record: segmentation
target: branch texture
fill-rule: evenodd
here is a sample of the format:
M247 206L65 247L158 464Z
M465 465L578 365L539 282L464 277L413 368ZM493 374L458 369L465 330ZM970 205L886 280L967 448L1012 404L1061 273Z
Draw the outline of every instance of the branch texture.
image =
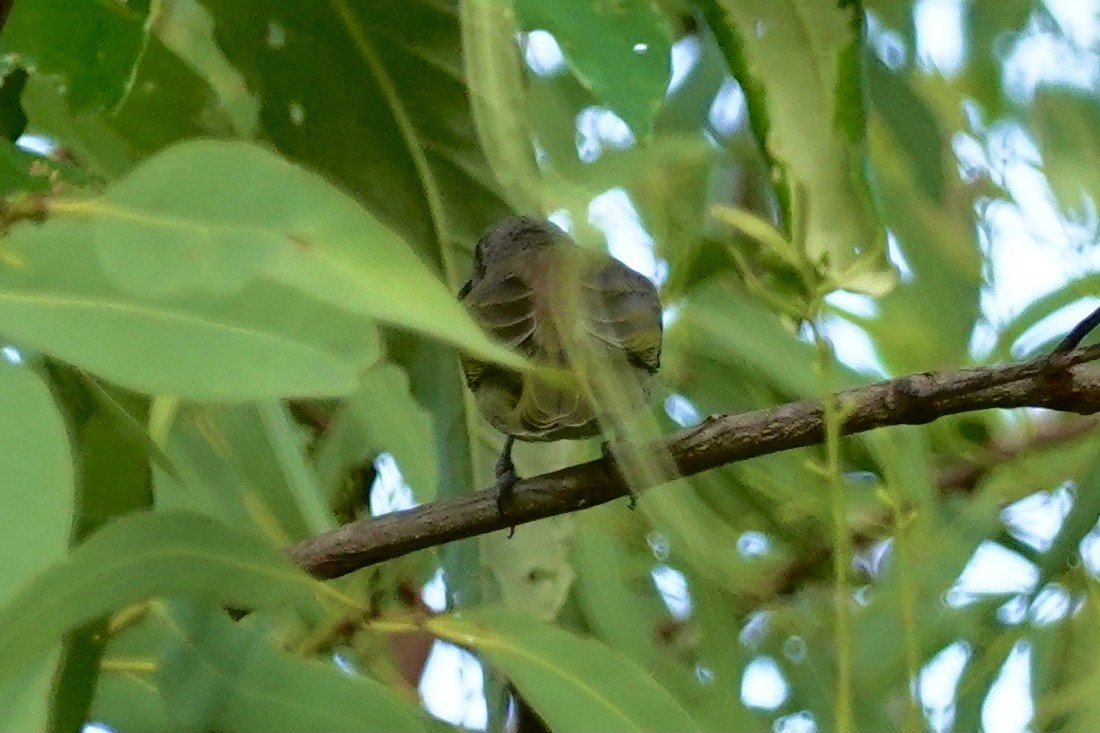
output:
M421 549L609 502L628 493L628 487L608 459L603 458L517 482L503 517L497 509L495 493L488 490L374 518L366 517L296 544L286 551L297 564L317 578L331 578ZM1100 372L1083 365L1100 357L1100 345L1056 351L1050 355L1017 364L915 374L838 393L836 397L846 416L842 432L853 434L891 425L922 425L947 415L993 408L1035 407L1081 414L1100 412ZM824 442L823 412L819 401L807 400L742 414L711 417L662 441L681 477L689 476L730 463Z

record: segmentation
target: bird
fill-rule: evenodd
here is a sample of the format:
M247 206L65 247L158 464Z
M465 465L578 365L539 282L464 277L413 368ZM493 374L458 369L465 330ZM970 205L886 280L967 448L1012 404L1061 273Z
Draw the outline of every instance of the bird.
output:
M551 370L518 371L463 355L461 366L477 407L490 424L507 437L495 467L497 506L501 514L518 478L511 456L515 440L535 442L590 438L602 433L598 401L584 370L618 368L619 378L634 380L634 391L647 396L649 381L659 369L663 335L662 312L656 286L648 279L607 254L580 248L565 231L549 222L529 216L509 216L489 229L476 244L472 274L459 293L459 300L485 331L535 364Z

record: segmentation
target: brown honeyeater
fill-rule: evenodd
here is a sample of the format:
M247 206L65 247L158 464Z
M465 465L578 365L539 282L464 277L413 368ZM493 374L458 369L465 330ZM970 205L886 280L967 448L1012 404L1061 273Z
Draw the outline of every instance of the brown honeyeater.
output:
M468 358L461 360L466 379L480 410L492 426L507 436L497 467L498 506L517 479L510 454L514 440L543 441L586 438L600 434L601 405L596 384L609 373L639 395L647 393L647 382L659 367L662 342L662 312L656 289L648 279L606 254L582 249L561 229L545 221L527 217L509 217L490 229L476 245L473 273L458 296L478 323L491 335L544 369L522 372Z

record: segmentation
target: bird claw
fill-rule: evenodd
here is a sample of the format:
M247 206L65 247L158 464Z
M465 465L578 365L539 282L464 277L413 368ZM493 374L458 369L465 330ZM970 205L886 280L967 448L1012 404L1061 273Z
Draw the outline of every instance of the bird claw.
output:
M495 465L496 483L494 489L496 495L495 500L498 512L502 518L508 517L504 505L512 498L514 486L519 480L511 455L512 448L515 440L514 436L507 436L504 447ZM509 527L507 538L514 537L515 525Z
M496 508L501 517L507 518L505 505L512 498L514 486L519 480L517 475L513 469L499 474L494 488ZM515 526L509 526L509 531L507 537L510 539L514 534Z
M633 490L620 470L615 454L611 446L610 441L606 440L600 444L601 457L608 466L618 477L621 482L626 486L628 494L628 507L632 512L637 508L638 502L637 497Z

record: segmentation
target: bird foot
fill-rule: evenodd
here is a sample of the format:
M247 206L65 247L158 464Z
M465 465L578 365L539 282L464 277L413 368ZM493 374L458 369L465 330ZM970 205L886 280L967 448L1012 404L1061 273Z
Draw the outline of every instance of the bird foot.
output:
M496 463L495 468L496 483L494 489L498 513L503 517L507 516L505 505L512 498L514 487L519 479L511 454L515 438L512 436L508 436L502 451ZM514 537L515 525L509 527L507 538Z
M519 478L514 469L512 468L498 474L494 488L496 505L498 513L503 517L507 518L506 506L507 502L511 500L515 484L518 482ZM507 538L511 538L514 535L515 525L509 527Z
M626 487L628 492L628 508L632 511L636 510L638 502L637 498L626 479L619 468L619 464L609 441L606 440L601 442L600 450L602 459L611 470Z

